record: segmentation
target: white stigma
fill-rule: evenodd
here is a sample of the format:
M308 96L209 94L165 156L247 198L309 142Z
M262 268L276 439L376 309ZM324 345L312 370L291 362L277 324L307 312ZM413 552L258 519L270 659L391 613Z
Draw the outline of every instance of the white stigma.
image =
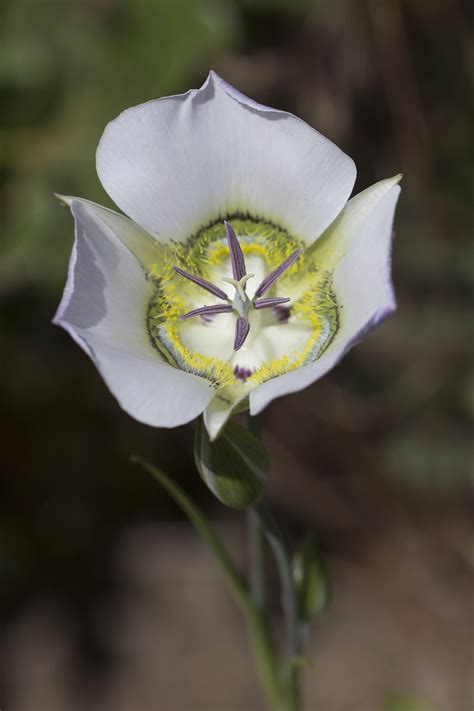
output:
M252 303L245 291L246 285L249 279L255 276L252 272L244 275L239 281L230 277L223 277L222 281L231 284L235 289L235 294L233 302L233 308L241 317L247 317L248 311Z

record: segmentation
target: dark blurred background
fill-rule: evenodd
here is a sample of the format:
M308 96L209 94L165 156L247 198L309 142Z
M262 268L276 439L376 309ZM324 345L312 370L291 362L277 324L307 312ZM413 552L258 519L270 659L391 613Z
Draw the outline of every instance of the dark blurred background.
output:
M304 529L314 530L333 582L333 602L315 625L306 685L307 711L469 711L473 619L471 575L474 558L474 538L469 526L473 455L474 374L468 352L472 337L471 302L474 268L472 248L472 28L469 3L456 0L5 0L0 3L0 422L2 445L0 484L0 705L3 711L247 711L261 709L243 627L215 563L169 499L148 476L128 462L130 453L140 453L172 475L197 499L245 565L244 516L224 510L205 489L193 467L191 427L159 431L137 423L120 410L90 362L68 336L50 323L62 292L73 235L72 217L53 200L52 192L79 195L112 207L95 174L94 152L105 123L129 105L201 85L211 67L255 100L298 114L353 157L359 169L356 192L379 179L403 172L402 194L396 219L394 275L399 311L330 374L304 392L274 402L263 415L263 436L273 459L266 497L295 539Z

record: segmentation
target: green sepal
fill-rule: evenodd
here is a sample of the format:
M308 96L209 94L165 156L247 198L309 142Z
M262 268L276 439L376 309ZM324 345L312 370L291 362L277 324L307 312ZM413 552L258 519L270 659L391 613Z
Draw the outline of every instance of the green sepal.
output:
M196 421L195 443L194 452L196 465L200 475L210 490L223 504L236 509L244 509L253 505L261 498L269 462L267 454L259 439L232 419L228 422L217 440L211 442L201 417Z
M297 601L298 621L308 624L320 613L324 610L328 603L330 595L330 589L328 577L323 563L318 553L316 545L312 536L307 536L302 542L293 556L292 569L293 582Z

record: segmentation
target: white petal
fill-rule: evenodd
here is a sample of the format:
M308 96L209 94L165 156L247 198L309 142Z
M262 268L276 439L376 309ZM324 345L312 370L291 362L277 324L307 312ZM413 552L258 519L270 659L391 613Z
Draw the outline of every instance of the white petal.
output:
M138 260L142 265L147 266L160 262L162 258L163 246L155 239L127 217L88 200L71 196L56 195L60 202L71 207L73 202L83 205L85 210L98 224L108 227L122 242Z
M249 335L241 349L233 353L230 361L233 368L248 369L252 371L258 370L260 366L289 355L291 361L291 353L296 355L302 351L312 335L313 328L309 322L294 317L290 318L288 322L283 324L277 320L269 308L268 312L262 311L256 311L250 312L249 317L251 325ZM267 318L271 321L262 328L261 322Z
M185 424L200 415L214 395L214 390L209 382L204 379L177 369L159 361L153 352L140 350L128 351L109 346L101 342L96 343L92 341L93 359L109 388L125 411L137 420L152 426L169 428Z
M154 426L172 427L189 421L201 413L214 394L211 384L203 379L176 369L163 361L151 343L146 327L146 312L152 289L140 264L125 246L129 222L117 215L106 222L101 213L82 201L72 199L70 204L76 223L76 240L70 263L67 284L54 322L66 329L94 361L111 391L125 410L136 419Z
M238 401L229 402L224 398L217 394L204 411L203 417L205 426L212 441L216 439L222 430L231 415L233 410L237 406Z
M397 184L399 178L376 184L351 200L338 220L330 229L331 233L325 236L329 245L333 239L337 249L344 245L345 252L334 272L333 287L339 303L342 307L339 330L333 342L321 358L313 363L264 383L250 394L250 412L255 415L277 397L303 389L329 371L344 355L349 349L363 338L379 323L396 308L390 273L391 244L393 217L400 190Z
M97 170L104 187L117 204L136 222L161 241L184 240L210 222L240 212L273 221L309 244L320 235L341 211L351 192L356 174L354 162L331 142L294 115L261 106L239 93L212 71L201 89L154 101L126 110L106 127L97 151Z
M207 323L198 317L183 321L178 326L179 338L182 344L190 351L206 356L217 358L223 361L228 361L231 357L233 353L233 344L235 332L235 324L236 318L234 314L230 313L222 313L212 317L211 321Z
M381 198L394 186L400 182L403 175L399 174L391 178L381 180L358 194L350 200L336 219L320 237L306 252L307 260L312 254L316 261L324 265L324 269L330 269L336 266L357 234L360 226L373 210Z

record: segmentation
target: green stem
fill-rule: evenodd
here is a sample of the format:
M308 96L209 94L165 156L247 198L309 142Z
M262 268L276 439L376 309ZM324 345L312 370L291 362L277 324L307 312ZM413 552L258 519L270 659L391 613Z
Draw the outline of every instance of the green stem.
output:
M275 651L270 632L264 617L252 598L248 587L236 568L228 553L199 509L180 487L162 471L139 457L132 457L132 461L140 465L157 480L191 521L198 533L212 550L225 573L231 589L247 621L253 645L259 675L264 692L271 707L275 711L294 711L294 707L282 705L283 693L279 670L279 661Z
M255 514L259 517L262 528L273 551L280 579L283 611L284 612L287 652L287 663L284 670L284 683L287 698L286 702L288 711L296 711L300 708L299 669L296 661L301 652L301 642L298 623L296 597L293 582L290 557L284 537L273 517L261 502L254 506Z
M263 613L265 606L265 580L264 557L264 541L265 537L258 515L251 507L247 512L247 521L249 556L249 578L251 594L255 604L259 610Z
M259 519L268 541L273 551L277 566L281 583L282 605L285 617L287 651L289 656L294 657L300 653L297 629L297 620L296 599L293 584L291 565L286 543L282 533L271 514L260 501L254 507L254 512Z
M281 672L283 687L282 705L280 708L285 711L297 711L300 707L300 689L299 668L295 662L301 652L303 644L300 627L298 623L296 597L293 582L290 557L287 544L281 531L273 517L260 501L253 508L248 510L249 534L251 546L251 564L250 577L254 594L254 599L259 599L261 579L263 575L263 547L261 537L266 537L273 551L277 566L280 580L283 612L284 613L287 651L287 662ZM248 428L256 437L260 438L260 419L249 415L247 419ZM256 538L259 532L260 539ZM256 569L260 566L260 572Z

